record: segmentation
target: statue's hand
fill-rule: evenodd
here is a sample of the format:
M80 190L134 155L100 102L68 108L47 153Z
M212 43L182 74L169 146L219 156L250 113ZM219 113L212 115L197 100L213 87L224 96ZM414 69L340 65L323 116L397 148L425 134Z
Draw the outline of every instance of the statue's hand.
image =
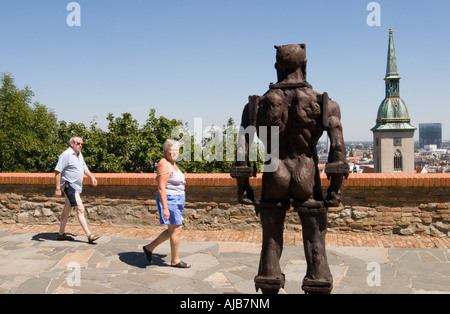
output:
M341 203L341 196L339 192L337 193L333 191L328 191L328 194L325 201L326 207L338 207Z
M230 173L231 177L236 178L238 186L238 202L242 204L250 205L254 204L254 192L252 188L249 183L249 177L256 177L256 168L254 167L245 166L242 162L236 162L232 167Z
M249 183L249 179L247 178L238 178L238 202L242 204L249 205L255 204L254 203L254 192L252 188Z
M327 192L327 196L325 201L326 207L336 207L340 205L341 201L341 190L343 183L343 179L348 177L349 167L347 163L343 162L334 162L328 163L326 165L325 171L327 175L328 179L330 179L330 185Z
M341 201L341 190L343 183L343 179L345 175L341 174L327 174L330 178L330 185L327 191L326 202L327 207L336 207L340 205Z

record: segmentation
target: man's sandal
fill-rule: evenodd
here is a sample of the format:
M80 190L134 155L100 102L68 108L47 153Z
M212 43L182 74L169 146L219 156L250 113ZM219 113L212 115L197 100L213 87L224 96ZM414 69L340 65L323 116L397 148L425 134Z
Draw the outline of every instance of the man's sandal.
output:
M58 234L57 240L60 241L73 241L74 239L73 237L68 235L69 234L64 233L62 234Z
M91 234L88 237L88 243L93 244L94 244L95 241L99 239L99 236Z

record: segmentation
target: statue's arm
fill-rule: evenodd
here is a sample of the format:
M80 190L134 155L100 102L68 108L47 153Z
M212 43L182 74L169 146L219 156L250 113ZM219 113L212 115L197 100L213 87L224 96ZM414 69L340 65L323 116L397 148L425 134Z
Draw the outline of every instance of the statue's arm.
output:
M341 114L339 106L337 103L328 98L328 95L324 94L324 126L330 140L330 149L328 157L328 162L325 169L328 178L331 180L326 199L328 206L338 206L341 201L341 191L344 178L348 176L349 170L348 164L346 162L346 152L343 134L343 129L341 121Z
M241 119L241 124L239 130L237 142L237 157L236 166L250 166L248 155L249 155L249 137L244 131L249 125L249 103L244 108Z
M339 105L335 102L329 99L326 107L327 113L327 122L325 128L328 134L330 141L330 149L328 159L329 163L346 163L346 152L343 134L343 129L341 121L341 114Z
M249 176L256 176L256 170L250 166L249 155L249 134L245 131L250 124L250 109L251 105L247 104L243 111L241 122L241 126L239 130L238 136L237 147L237 159L236 163L232 166L231 173L232 177L236 178L238 185L238 201L243 204L254 204L254 193L252 188L249 183Z

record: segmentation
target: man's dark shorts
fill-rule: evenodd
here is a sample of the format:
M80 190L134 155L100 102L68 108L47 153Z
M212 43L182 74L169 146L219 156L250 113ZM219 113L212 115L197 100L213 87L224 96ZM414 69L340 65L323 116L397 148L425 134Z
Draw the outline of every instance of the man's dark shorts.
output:
M71 206L74 207L82 205L81 197L80 196L79 192L78 192L67 183L66 183L64 191L65 197L66 199L66 203L70 203Z

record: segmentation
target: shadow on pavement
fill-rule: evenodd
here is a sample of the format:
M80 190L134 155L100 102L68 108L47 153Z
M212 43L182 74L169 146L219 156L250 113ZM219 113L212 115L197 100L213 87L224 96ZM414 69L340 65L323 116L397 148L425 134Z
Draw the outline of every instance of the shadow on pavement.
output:
M58 233L40 233L33 235L31 239L34 241L40 242L49 241L57 241ZM82 242L84 243L88 241L83 241L75 239L71 241L66 241L69 242ZM69 235L73 237L76 237L76 235L67 233L67 235Z
M137 267L140 268L145 268L149 266L150 266L143 252L123 252L118 254L119 256L120 261L121 261L131 266ZM153 253L152 257L152 261L153 261L152 265L161 266L171 266L165 262L164 259L167 255L165 255Z

